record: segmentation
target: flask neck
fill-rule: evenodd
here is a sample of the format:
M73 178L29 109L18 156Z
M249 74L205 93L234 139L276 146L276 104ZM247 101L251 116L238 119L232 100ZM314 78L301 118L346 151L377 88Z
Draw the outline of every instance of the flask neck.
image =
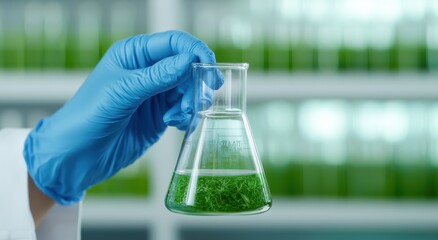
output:
M239 71L227 70L229 69L223 71L223 85L218 89L214 91L214 95L211 109L214 111L227 111L238 112L236 111L245 112L246 110L246 70Z
M223 112L246 112L246 95L247 73L248 64L229 64L227 65L217 65L196 66L194 69L194 77L196 86L195 91L195 101L198 111L206 111L204 110Z

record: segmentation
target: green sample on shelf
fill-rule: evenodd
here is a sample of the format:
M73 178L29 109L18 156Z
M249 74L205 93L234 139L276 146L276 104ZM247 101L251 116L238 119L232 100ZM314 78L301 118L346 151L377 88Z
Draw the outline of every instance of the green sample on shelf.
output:
M252 171L238 171L215 173L212 171L201 170L201 174L197 175L192 172L177 172L174 174L166 201L167 208L173 211L195 214L202 213L230 213L239 212L243 214L256 212L261 210L270 208L271 202L269 195L266 191L266 184L260 174Z
M148 196L150 192L150 175L146 169L138 169L136 173L132 173L126 174L126 168L108 180L98 184L94 186L86 192L90 196L131 196L129 197L137 196L139 197ZM136 167L134 165L129 167Z

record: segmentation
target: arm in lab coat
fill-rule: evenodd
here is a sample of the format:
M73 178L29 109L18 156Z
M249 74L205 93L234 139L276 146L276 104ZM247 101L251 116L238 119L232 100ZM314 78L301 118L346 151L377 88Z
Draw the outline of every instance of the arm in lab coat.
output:
M79 210L80 208L78 204L67 207L56 205L36 188L32 180L28 178L27 169L22 155L23 145L29 131L28 129L5 129L0 131L0 240L8 239L33 240L37 237L41 239L51 240L58 239L69 239L74 240L79 239ZM34 218L41 224L36 233L32 213L35 214Z
M40 224L43 218L55 203L54 201L40 191L35 185L32 178L28 175L28 186L29 202L30 208L34 221L37 227Z

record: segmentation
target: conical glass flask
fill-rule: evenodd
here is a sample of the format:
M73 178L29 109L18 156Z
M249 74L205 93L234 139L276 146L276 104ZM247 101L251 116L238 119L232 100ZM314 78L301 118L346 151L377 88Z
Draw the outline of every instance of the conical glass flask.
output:
M248 64L231 64L219 63L213 64L193 64L193 75L195 83L194 94L194 113L184 139L175 170L169 188L165 202L167 208L171 211L184 214L203 215L250 214L265 212L271 207L271 196L246 115L246 85Z

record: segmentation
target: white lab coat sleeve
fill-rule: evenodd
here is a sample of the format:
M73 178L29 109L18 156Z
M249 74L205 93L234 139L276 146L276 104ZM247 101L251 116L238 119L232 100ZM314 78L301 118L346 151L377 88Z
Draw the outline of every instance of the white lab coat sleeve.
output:
M27 177L27 169L22 154L24 140L27 135L28 131L24 130L17 130L8 129L0 131L0 218L0 240L19 240L36 239L34 222L30 210L28 198Z
M38 240L53 240L57 239L80 240L79 230L80 214L80 204L64 207L55 205L49 212L36 232L29 205L27 178L27 168L23 156L23 144L30 130L28 129L4 129L0 131L0 240L35 240L38 235Z

